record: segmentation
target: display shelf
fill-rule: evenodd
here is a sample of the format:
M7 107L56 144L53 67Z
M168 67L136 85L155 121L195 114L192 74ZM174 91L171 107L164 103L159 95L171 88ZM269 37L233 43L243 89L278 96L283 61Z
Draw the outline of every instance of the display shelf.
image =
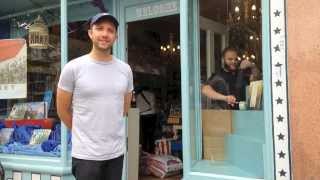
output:
M41 128L50 129L52 128L54 123L54 119L52 118L46 118L44 119L27 119L11 120L6 120L2 123L4 123L6 127L10 128L14 126L15 125L19 126L26 125L39 125Z

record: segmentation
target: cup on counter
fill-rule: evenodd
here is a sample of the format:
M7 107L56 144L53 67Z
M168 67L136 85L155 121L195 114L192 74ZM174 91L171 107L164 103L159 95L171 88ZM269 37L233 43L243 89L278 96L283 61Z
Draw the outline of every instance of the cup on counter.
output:
M247 105L246 101L240 101L239 104L239 110L247 110Z

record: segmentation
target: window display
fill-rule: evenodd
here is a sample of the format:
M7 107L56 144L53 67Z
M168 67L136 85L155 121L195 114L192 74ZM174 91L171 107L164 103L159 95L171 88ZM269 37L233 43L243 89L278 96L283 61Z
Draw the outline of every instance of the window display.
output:
M7 51L0 51L0 79L1 83L0 124L0 152L4 153L43 156L49 156L60 157L60 151L61 142L60 133L60 121L56 113L54 99L57 80L60 70L60 39L59 30L60 26L56 24L54 14L59 12L53 11L52 14L42 13L44 14L30 14L28 17L24 16L20 16L9 19L9 23L10 27L8 35L11 35L0 41L0 46ZM25 26L21 25L25 23Z

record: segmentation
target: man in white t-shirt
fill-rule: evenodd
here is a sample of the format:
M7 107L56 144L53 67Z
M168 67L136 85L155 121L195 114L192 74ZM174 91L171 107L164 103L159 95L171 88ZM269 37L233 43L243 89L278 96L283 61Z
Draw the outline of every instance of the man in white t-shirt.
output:
M130 66L111 55L111 48L117 38L117 34L118 22L115 17L107 13L99 13L89 20L90 26L88 34L92 42L92 49L90 53L75 59L66 64L61 73L57 91L57 109L59 117L72 132L72 172L77 180L121 180L123 161L123 156L125 152L125 124L123 117L127 114L132 96L133 84L132 72Z

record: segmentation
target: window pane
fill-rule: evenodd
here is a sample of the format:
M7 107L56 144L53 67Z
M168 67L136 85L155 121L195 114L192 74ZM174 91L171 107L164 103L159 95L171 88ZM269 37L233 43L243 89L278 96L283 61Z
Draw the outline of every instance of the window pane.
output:
M201 67L200 72L201 76L202 124L202 160L195 166L195 170L207 171L211 173L245 177L263 178L263 145L265 140L264 133L264 123L262 103L262 77L261 32L261 3L257 0L199 0L200 14L199 13L200 27L200 57Z
M2 50L0 53L0 115L1 122L0 139L0 151L4 153L33 155L44 156L60 156L60 123L56 111L54 98L57 91L55 91L60 70L60 27L59 23L60 19L60 15L59 2L47 1L41 4L22 3L17 10L16 6L8 1L4 6L8 9L12 8L17 11L4 12L0 13L0 22L1 36L0 44ZM37 9L41 6L50 6L53 8L41 11L28 11L30 10Z

